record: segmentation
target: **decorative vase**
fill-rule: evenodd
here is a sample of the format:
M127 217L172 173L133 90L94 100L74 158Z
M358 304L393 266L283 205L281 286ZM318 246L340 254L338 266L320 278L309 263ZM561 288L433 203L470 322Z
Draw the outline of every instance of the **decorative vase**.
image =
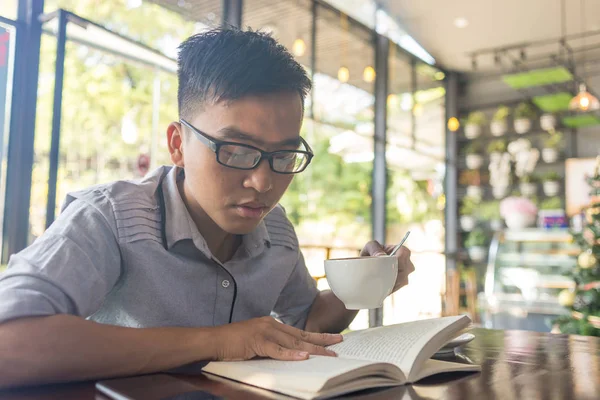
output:
M538 187L535 183L521 183L519 184L519 188L520 190L522 195L526 197L532 197L536 195Z
M470 258L473 262L481 262L485 260L486 254L486 248L481 246L475 246L467 249L468 254Z
M470 215L462 215L460 218L460 223L461 229L468 232L472 231L475 228L476 224L476 218Z
M552 163L558 160L558 150L554 148L543 148L542 151L542 158L544 162L548 163Z
M540 125L543 130L547 131L551 131L555 129L556 125L556 117L552 114L543 114L540 118Z
M536 216L531 214L519 213L514 213L506 216L505 220L506 224L509 229L514 230L524 229L532 226L536 221Z
M557 181L544 181L543 184L543 190L545 195L550 197L555 196L559 193L560 187L559 182Z
M472 170L481 168L483 164L483 158L481 155L477 154L470 154L466 155L466 162L467 168Z
M467 187L467 196L469 197L478 198L480 199L482 197L483 193L483 191L481 187L479 186L471 185Z
M494 219L489 221L490 227L493 231L499 231L503 229L503 221L500 219Z
M464 129L465 137L468 139L475 139L481 135L481 126L474 124L466 124Z
M519 118L514 121L514 127L515 131L519 134L523 134L528 132L531 128L531 120L524 118Z
M491 153L490 154L490 163L498 163L502 158L502 153L500 152L493 152Z
M504 198L507 194L508 192L509 186L493 186L492 191L493 197L496 199L500 199Z
M491 122L490 127L491 135L497 137L502 136L506 133L508 129L508 125L506 120L496 120Z

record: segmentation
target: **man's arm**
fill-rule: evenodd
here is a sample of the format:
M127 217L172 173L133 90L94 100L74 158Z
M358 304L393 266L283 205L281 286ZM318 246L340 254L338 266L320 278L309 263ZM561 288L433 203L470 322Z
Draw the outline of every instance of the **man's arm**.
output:
M45 317L24 318L0 324L0 379L0 388L5 387L82 380L96 378L148 373L172 368L198 360L210 360L216 358L215 350L217 347L214 335L210 334L209 329L167 328L137 329L100 324L70 315L56 315Z
M328 290L319 292L310 310L307 320L305 329L310 332L340 333L349 326L356 316L358 311L354 310L347 310L341 300L336 297L332 291Z
M311 354L331 356L336 354L322 347L340 342L342 336L308 333L281 323L270 317L258 318L242 322L207 328L128 328L101 324L70 315L53 315L55 316L27 318L6 322L0 325L0 389L18 386L134 375L163 371L198 361L223 360L243 360L258 356L284 360L304 360Z

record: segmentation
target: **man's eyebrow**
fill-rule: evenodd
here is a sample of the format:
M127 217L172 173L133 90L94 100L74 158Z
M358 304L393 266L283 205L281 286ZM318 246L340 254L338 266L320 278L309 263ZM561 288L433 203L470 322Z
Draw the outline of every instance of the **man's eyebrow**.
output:
M234 127L226 127L221 129L217 133L218 139L223 140L240 140L253 143L259 146L273 146L277 147L280 146L284 147L289 146L295 146L297 147L301 144L300 137L298 137L277 142L266 142L238 129Z

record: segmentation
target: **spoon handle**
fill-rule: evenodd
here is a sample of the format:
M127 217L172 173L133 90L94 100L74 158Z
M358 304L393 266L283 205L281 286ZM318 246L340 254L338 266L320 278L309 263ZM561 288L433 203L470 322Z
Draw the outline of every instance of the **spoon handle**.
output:
M393 256L402 246L407 239L411 232L409 231L408 230L404 237L399 244L395 247L394 248L390 254L390 256Z

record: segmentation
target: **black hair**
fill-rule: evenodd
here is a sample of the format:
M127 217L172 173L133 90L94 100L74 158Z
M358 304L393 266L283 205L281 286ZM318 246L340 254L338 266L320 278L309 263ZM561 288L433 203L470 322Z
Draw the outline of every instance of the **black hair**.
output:
M191 36L179 46L178 65L178 99L179 113L182 118L188 116L195 110L205 104L235 100L245 96L287 91L297 91L303 102L311 88L311 82L305 70L294 58L287 49L268 34L251 30L243 31L236 28L226 27L211 30Z

